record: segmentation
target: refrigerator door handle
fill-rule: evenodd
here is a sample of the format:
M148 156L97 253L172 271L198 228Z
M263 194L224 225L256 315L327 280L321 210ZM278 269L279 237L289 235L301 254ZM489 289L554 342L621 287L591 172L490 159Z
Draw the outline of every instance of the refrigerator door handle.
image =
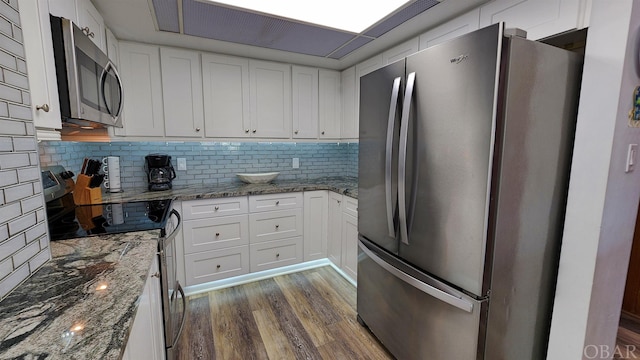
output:
M394 276L417 289L433 297L459 309L469 313L473 311L474 304L471 302L430 285L411 276L394 267L378 256L365 245L361 242L359 242L359 246L362 251L377 264Z
M400 236L401 240L404 244L409 245L407 220L406 187L406 171L407 149L410 110L415 81L415 72L411 72L407 77L407 82L405 94L402 111L400 134L398 174L398 199L400 230Z
M388 234L391 238L395 237L394 214L396 195L392 193L392 174L394 129L396 121L396 111L397 107L401 81L400 76L394 79L392 90L388 121L386 144L385 179L386 212L387 216Z

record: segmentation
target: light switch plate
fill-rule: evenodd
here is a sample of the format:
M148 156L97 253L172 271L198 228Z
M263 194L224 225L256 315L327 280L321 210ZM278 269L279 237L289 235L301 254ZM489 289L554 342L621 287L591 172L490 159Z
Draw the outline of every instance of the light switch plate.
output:
M626 173L632 172L634 169L637 158L638 144L629 144L627 156L627 158L625 170Z
M186 165L186 158L177 158L177 170L180 171L185 171L187 170Z
M299 168L299 158L293 158L292 165L293 168L295 169Z

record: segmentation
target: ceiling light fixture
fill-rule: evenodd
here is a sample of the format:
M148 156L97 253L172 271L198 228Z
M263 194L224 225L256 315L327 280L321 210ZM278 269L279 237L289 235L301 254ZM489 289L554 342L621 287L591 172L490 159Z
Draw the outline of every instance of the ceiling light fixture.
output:
M363 0L326 0L314 2L287 0L220 0L216 1L208 0L208 1L261 13L268 14L323 26L360 34L365 30L410 1L404 0L387 0L373 4L369 1Z

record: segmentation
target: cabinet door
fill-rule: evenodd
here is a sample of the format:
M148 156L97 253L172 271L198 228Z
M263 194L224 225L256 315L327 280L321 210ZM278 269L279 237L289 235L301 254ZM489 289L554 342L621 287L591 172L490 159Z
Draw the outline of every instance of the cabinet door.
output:
M91 2L90 0L77 0L78 18L78 25L93 42L104 52L106 52L105 29L104 21L102 16Z
M418 52L419 46L419 38L415 36L415 38L400 44L386 51L382 55L382 64L387 65L399 60L403 59L408 56Z
M253 60L249 62L250 69L251 117L251 134L256 137L263 138L291 138L291 65Z
M342 264L342 195L333 192L329 192L328 209L328 223L327 258L340 268Z
M200 60L200 54L194 51L182 50L170 48L160 48L162 83L162 89L164 112L164 123L166 136L191 137L202 137L204 132L202 129L204 121L202 83L202 78Z
M109 58L116 66L119 70L119 63L120 65L119 56L119 42L117 38L113 34L110 29L106 28L106 43L107 55Z
M357 281L357 268L358 246L358 230L357 217L344 213L343 212L342 221L342 252L343 256L342 261L342 270L355 281Z
M66 18L72 21L73 23L78 24L78 15L77 8L76 4L77 0L48 0L50 13L53 15Z
M339 139L341 135L342 102L341 97L341 75L338 71L323 70L319 70L319 120L320 138L325 139Z
M237 138L250 136L249 73L249 61L245 59L211 54L202 54L205 137L230 137Z
M537 40L571 30L583 28L585 21L584 16L587 5L585 0L547 0L543 1L533 0L498 0L487 3L480 8L480 28L502 21L510 28L516 27L527 31L527 39Z
M292 66L292 97L293 125L293 138L318 138L318 69L298 66Z
M121 42L120 47L121 73L125 97L123 113L123 133L128 136L164 136L164 120L162 98L161 74L158 47L140 44ZM117 135L121 131L116 131Z
M304 219L303 223L304 233L304 261L327 258L328 207L328 191L312 191L304 193Z
M479 28L480 9L475 9L465 14L457 17L420 35L419 40L419 49L423 50L427 48L473 31Z
M359 129L358 123L359 121L357 113L358 102L359 100L356 96L356 71L354 66L341 72L342 101L341 138L346 139L359 138L358 127Z
M61 129L61 118L54 60L48 4L37 0L20 0L18 4L20 8L20 18L23 33L25 57L27 62L29 90L31 95L32 113L39 140L60 140L60 134L53 129ZM48 108L47 112L40 107ZM23 74L26 69L22 69Z

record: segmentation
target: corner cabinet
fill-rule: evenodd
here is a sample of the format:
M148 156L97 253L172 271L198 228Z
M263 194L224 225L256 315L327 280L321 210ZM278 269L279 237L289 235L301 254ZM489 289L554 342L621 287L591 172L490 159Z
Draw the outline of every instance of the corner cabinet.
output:
M123 112L123 129L115 129L115 135L136 136L164 136L164 122L162 88L159 48L155 46L124 42L120 42L119 46L120 54L120 72L122 79L125 97Z
M165 360L165 354L164 329L162 314L162 304L159 273L158 260L157 256L155 256L146 281L144 289L138 300L138 304L136 313L122 358L124 360L137 360L141 359L158 360Z
M20 18L24 41L24 47L27 69L21 69L19 65L16 70L24 73L28 72L28 80L31 99L32 114L38 140L60 140L60 134L58 130L62 127L56 76L48 3L37 0L19 0ZM17 65L21 63L20 58Z
M359 138L359 132L358 105L359 100L356 93L356 70L354 66L341 72L341 80L342 92L341 90L342 106L341 137L348 139Z
M249 137L251 133L249 94L249 60L235 57L211 54L202 54L201 58L202 62L205 137L223 137L234 138Z
M331 192L330 191L328 208L329 214L327 257L339 268L346 274L355 281L357 281L358 233L357 216L357 200L352 198Z
M339 139L342 133L341 129L342 111L341 86L341 75L338 71L323 70L319 70L319 129L320 133L319 138L324 139Z
M328 191L312 191L304 192L304 235L303 239L304 245L304 261L308 261L326 258L327 254L328 226Z
M166 136L191 137L197 137L202 138L204 134L204 124L202 78L200 59L200 54L194 51L182 50L170 48L160 48L160 58L162 78L162 89L165 131Z
M253 60L249 60L251 123L251 135L262 138L291 138L291 66L287 64Z
M302 139L314 139L318 137L318 118L319 112L318 89L318 69L298 66L292 66L292 102L293 138Z

